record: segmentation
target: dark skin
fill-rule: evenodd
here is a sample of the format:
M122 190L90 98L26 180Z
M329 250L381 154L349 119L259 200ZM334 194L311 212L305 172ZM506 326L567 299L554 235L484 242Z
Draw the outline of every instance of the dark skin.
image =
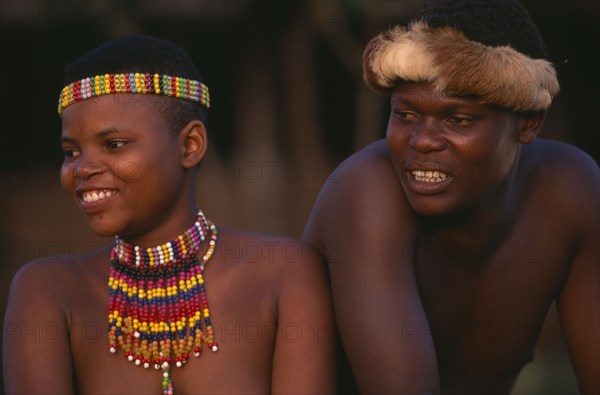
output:
M335 171L319 195L303 237L323 252L329 264L336 317L343 344L361 394L487 393L509 393L522 367L533 360L536 341L550 305L556 300L563 330L582 394L599 393L600 349L600 286L598 165L581 151L565 144L535 139L543 124L543 112L516 113L467 99L438 95L429 84L401 82L391 94L391 111L386 140L375 143L349 158Z
M173 367L171 371L176 394L291 393L331 393L335 391L333 320L326 276L317 252L295 240L245 233L230 229L220 229L215 253L205 270L206 288L219 351L214 353L205 348L200 359L193 358L181 369ZM206 131L201 121L193 121L174 136L163 118L152 103L110 95L72 105L63 112L62 143L66 158L61 174L62 184L85 214L93 230L103 236L118 234L128 241L143 246L152 246L171 240L190 226L195 220L197 207L194 192L196 170L206 151ZM161 372L134 366L122 354L114 355L108 352L107 320L109 257L111 245L86 257L49 257L26 265L13 280L5 321L4 358L5 380L8 393L161 394ZM106 198L91 204L82 200L85 193L104 192Z

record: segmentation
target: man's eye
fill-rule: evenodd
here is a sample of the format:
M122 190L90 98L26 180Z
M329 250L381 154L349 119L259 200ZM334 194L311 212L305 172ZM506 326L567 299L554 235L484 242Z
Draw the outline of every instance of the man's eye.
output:
M123 141L109 141L106 145L109 150L115 150L121 147L127 143Z
M416 114L413 113L408 111L394 110L394 114L397 118L404 119L412 119L416 118Z
M452 117L448 119L451 123L459 125L466 125L472 122L472 120L471 118L463 117Z

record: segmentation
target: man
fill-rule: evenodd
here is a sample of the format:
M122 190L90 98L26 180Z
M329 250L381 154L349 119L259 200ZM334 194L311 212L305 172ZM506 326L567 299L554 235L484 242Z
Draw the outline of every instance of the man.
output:
M534 348L549 307L556 300L565 336L582 393L599 393L600 350L599 187L598 166L588 155L570 145L537 139L550 103L558 88L555 72L547 57L541 35L523 6L517 1L487 2L432 2L406 27L395 27L373 39L366 48L363 63L365 82L374 90L390 96L391 112L385 140L376 142L342 162L321 191L306 228L303 239L319 248L328 260L336 317L342 341L360 392L378 394L457 393L509 393L522 367L533 359Z

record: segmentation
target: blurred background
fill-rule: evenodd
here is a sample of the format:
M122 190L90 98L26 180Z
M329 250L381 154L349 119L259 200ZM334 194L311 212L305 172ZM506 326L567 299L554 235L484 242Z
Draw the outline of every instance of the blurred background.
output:
M59 143L61 124L56 111L58 94L63 86L63 64L108 40L126 34L151 34L170 40L188 51L198 66L211 92L212 103L209 133L211 147L197 184L200 206L217 225L299 238L316 196L331 171L347 156L384 136L389 107L385 99L367 90L361 80L361 53L368 39L394 23L404 23L422 6L422 1L363 1L355 0L265 1L216 0L196 1L113 1L109 0L71 1L2 1L0 9L1 50L3 54L1 78L0 235L1 244L0 283L0 305L3 313L12 276L24 262L49 254L83 254L111 241L95 236L58 182L62 154ZM599 161L598 37L600 9L598 1L523 1L545 37L551 59L557 67L562 90L549 112L542 137L573 143ZM524 369L513 393L517 394L562 394L578 392L553 307L543 330L535 361Z

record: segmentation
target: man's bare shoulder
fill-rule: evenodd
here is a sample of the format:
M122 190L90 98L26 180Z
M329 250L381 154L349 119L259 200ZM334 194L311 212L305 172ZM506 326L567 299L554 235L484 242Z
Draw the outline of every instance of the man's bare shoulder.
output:
M547 193L547 198L554 202L574 205L573 209L582 210L589 208L588 204L597 205L600 192L600 171L597 163L587 153L572 145L560 142L540 139L524 150L522 161L522 166L531 169L529 179L537 188L539 192Z
M544 139L539 139L530 145L530 150L526 152L528 158L542 160L545 165L550 166L555 166L554 170L577 171L586 171L598 172L598 166L592 157L584 151L573 145L563 142Z
M600 215L598 202L600 198L600 172L597 164L589 155L574 146L564 143L540 139L524 148L520 166L523 170L521 180L531 192L528 207L533 209L535 221L544 221L550 226L556 225L556 233L562 235L560 240L569 240L575 247L582 238L587 238L593 233Z
M303 238L323 251L325 243L336 241L340 237L344 239L348 236L359 237L366 242L364 238L375 237L382 231L410 235L414 229L414 215L408 203L397 174L390 158L385 140L379 140L351 156L339 165L326 182L318 197Z
M386 140L378 140L347 158L341 163L331 175L324 186L325 188L330 187L334 187L340 183L344 184L367 183L372 186L381 181L388 181L392 179L397 179L388 153Z
M341 163L331 175L325 183L317 200L316 209L322 213L319 214L327 217L331 215L343 215L360 207L366 209L373 205L392 205L396 207L402 206L402 202L406 202L400 183L389 156L385 140L379 140L354 154Z

